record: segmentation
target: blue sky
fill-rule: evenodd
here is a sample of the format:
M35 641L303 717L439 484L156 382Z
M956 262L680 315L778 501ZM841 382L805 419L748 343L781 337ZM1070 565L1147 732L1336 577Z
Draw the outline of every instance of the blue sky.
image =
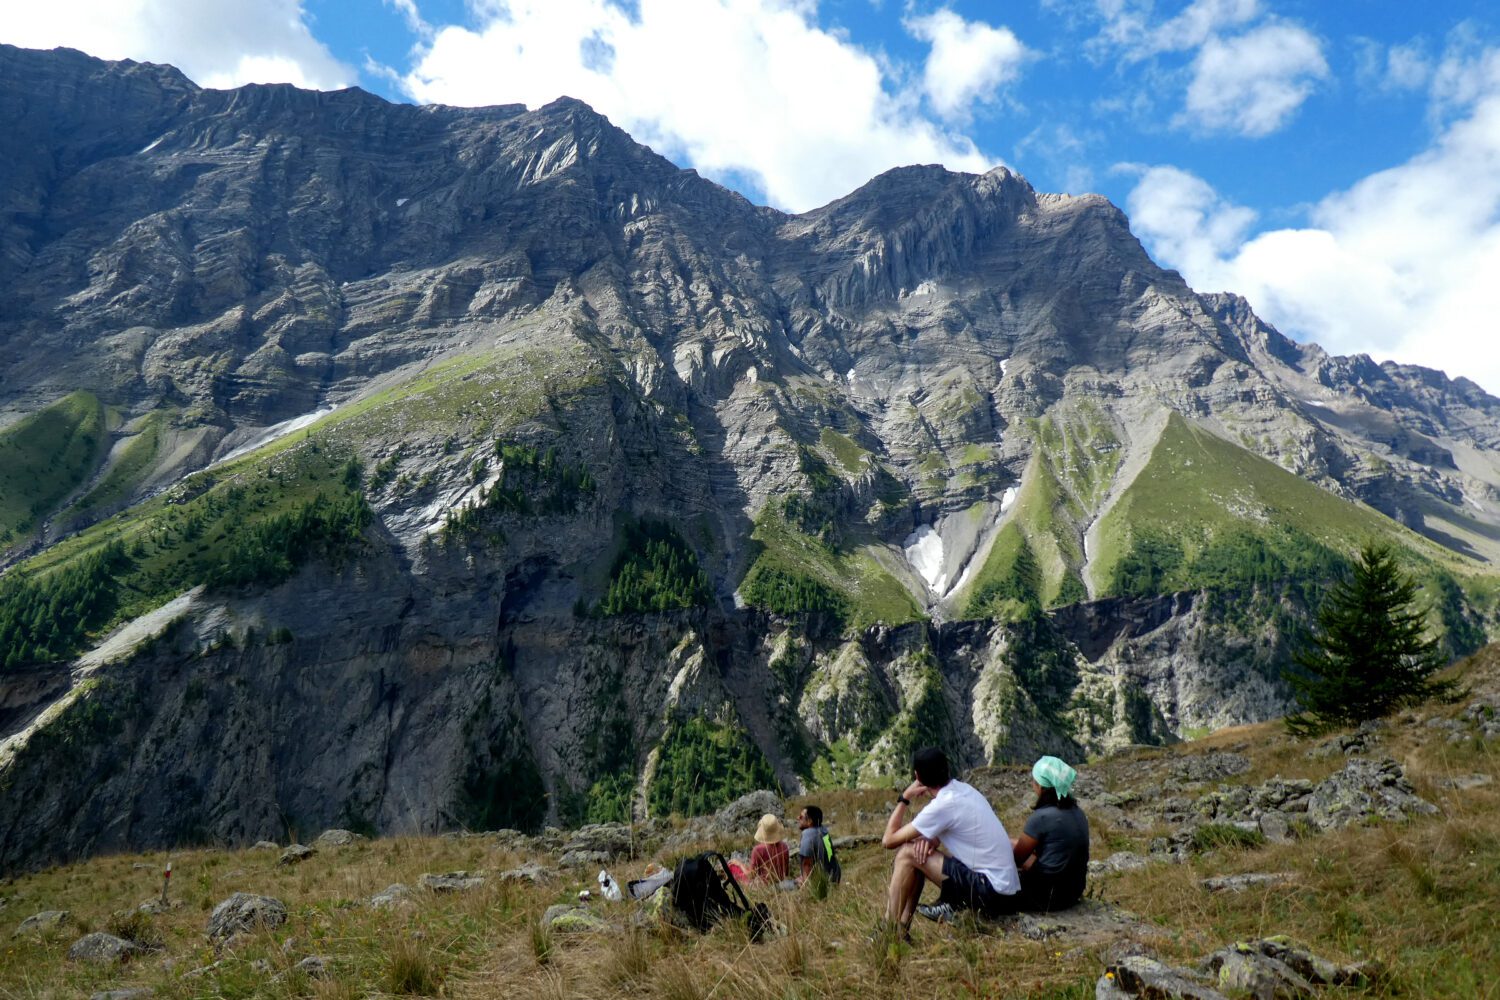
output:
M1133 229L1156 258L1204 291L1237 290L1285 333L1329 348L1439 367L1500 392L1500 338L1486 292L1500 281L1500 15L1476 0L1424 4L1403 0L946 0L138 0L64 0L7 14L0 40L37 47L66 43L104 57L173 62L206 87L282 80L323 88L356 84L394 101L539 104L565 93L586 100L656 150L762 202L795 212L816 206L903 162L937 162L968 171L1009 164L1043 191L1101 192L1130 213Z

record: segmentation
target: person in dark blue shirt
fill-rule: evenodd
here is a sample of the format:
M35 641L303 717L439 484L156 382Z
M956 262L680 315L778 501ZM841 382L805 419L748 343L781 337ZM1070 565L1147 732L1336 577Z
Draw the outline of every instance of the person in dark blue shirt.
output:
M1078 772L1057 757L1045 756L1036 761L1032 773L1036 802L1020 836L1013 839L1013 850L1020 877L1019 909L1035 912L1049 912L1073 906L1083 895L1086 883L1090 838L1087 818L1071 793Z

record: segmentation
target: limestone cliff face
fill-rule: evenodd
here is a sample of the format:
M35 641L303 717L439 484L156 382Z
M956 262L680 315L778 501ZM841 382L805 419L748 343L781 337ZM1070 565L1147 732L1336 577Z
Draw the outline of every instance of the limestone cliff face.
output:
M386 831L551 823L607 802L646 812L687 720L702 720L725 746L748 742L782 782L887 780L916 741L944 742L965 765L1153 740L1280 713L1286 625L1306 609L1256 583L1257 617L1226 612L1223 581L1197 568L1214 541L1296 525L1316 545L1388 529L1454 588L1444 611L1481 636L1490 623L1461 584L1500 554L1500 401L1440 373L1337 357L1285 340L1232 295L1200 295L1147 257L1120 211L1101 198L1041 194L1008 169L972 177L929 166L894 169L832 205L795 217L762 208L658 157L579 102L477 109L395 106L356 90L319 94L279 85L203 91L170 68L0 47L0 119L11 149L0 183L0 448L44 449L43 417L83 442L68 463L38 451L50 493L0 483L0 560L30 580L116 539L134 562L121 605L186 594L75 658L22 659L0 674L0 867L97 850L215 838L237 841L338 823ZM338 487L333 454L372 512L360 546L338 559L312 558L275 585L211 585L194 573L291 494ZM636 531L655 524L704 580L661 608L609 604L658 570L624 568ZM1149 483L1220 468L1186 512L1177 564L1148 564Z

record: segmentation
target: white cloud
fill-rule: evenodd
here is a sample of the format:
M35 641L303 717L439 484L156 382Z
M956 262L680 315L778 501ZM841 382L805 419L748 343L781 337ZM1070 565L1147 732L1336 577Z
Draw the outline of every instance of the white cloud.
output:
M1419 89L1426 85L1432 74L1433 68L1424 48L1420 42L1414 41L1406 44L1394 46L1387 51L1386 68L1386 78L1391 88L1408 90Z
M1270 23L1231 38L1208 37L1194 59L1183 120L1211 130L1233 131L1252 138L1267 135L1279 129L1311 94L1317 82L1330 74L1318 40L1306 30L1293 24Z
M1126 61L1140 61L1161 53L1195 49L1215 34L1247 24L1259 16L1262 11L1258 0L1195 0L1174 17L1163 22L1152 24L1153 0L1094 0L1095 17L1101 26L1099 36L1090 43L1090 48L1097 53L1118 51ZM1075 0L1044 0L1044 6L1069 14L1076 13Z
M464 105L519 102L535 107L567 94L585 101L640 139L713 175L748 177L776 206L803 211L849 192L882 170L902 164L939 162L957 170L982 171L999 162L981 154L972 141L921 115L918 93L895 87L878 59L838 35L821 29L812 20L812 4L793 0L640 0L633 14L618 0L486 0L475 8L477 27L446 26L437 30L405 79L405 90L417 100Z
M1116 57L1123 65L1148 63L1147 86L1138 90L1134 104L1153 104L1156 91L1174 90L1186 79L1185 103L1173 123L1206 131L1229 131L1252 137L1268 135L1283 126L1329 72L1320 41L1305 28L1270 14L1259 0L1195 0L1166 21L1153 21L1153 0L1094 0L1091 10L1101 30L1085 47L1096 58ZM1191 64L1185 67L1175 64L1181 53L1191 53ZM1056 10L1061 0L1045 0Z
M929 43L931 48L924 67L924 88L932 105L944 118L963 118L974 103L992 100L1000 87L1018 77L1030 53L1010 29L964 19L950 10L942 9L927 16L906 18L902 24L913 37Z
M1364 178L1347 190L1329 195L1311 209L1309 228L1267 231L1246 239L1254 216L1220 198L1206 182L1169 166L1147 169L1126 203L1135 229L1156 256L1202 290L1233 290L1246 296L1259 313L1291 336L1315 341L1338 353L1366 352L1471 378L1493 392L1500 392L1500 336L1496 335L1492 289L1500 284L1500 49L1491 49L1483 58L1452 66L1445 85L1473 96L1462 117L1444 129L1430 148L1402 164Z
M248 83L286 82L305 87L332 89L347 86L356 76L312 36L300 0L260 0L255 5L231 0L68 0L55 3L17 3L8 5L0 40L27 48L73 47L101 58L171 63L204 87L233 87Z

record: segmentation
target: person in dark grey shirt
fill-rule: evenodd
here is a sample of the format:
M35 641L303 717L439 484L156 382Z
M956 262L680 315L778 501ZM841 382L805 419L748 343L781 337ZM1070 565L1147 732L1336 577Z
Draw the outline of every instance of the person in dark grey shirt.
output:
M1020 874L1019 909L1043 913L1073 906L1082 897L1086 883L1090 836L1087 818L1070 792L1077 772L1058 758L1045 755L1033 766L1033 784L1038 797L1021 835L1013 840L1014 855Z

